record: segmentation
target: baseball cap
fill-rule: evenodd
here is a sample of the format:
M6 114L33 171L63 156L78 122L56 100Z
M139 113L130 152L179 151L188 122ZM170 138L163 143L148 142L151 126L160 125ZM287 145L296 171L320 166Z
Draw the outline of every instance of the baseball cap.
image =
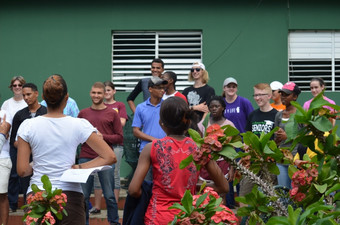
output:
M168 83L167 81L160 78L156 76L152 76L149 81L148 84L148 88L150 87L157 86L162 84L166 84Z
M199 62L196 62L192 64L192 68L196 66L197 67L198 65L201 69L205 70L205 65L204 64Z
M274 81L270 83L270 86L273 91L278 90L280 90L283 86L284 85L280 82L278 81Z
M223 87L227 86L229 83L235 83L237 85L238 84L235 78L231 77L230 77L228 78L227 78L224 80Z
M280 92L283 92L287 94L296 93L294 94L299 95L301 92L300 87L299 89L298 85L293 82L288 82L284 84L280 90Z

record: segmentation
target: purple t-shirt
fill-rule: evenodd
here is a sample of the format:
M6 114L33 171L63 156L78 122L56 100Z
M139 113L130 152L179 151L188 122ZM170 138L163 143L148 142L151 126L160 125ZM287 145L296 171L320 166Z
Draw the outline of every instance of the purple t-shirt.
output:
M226 104L226 108L224 112L224 117L232 122L238 130L242 133L246 132L245 127L246 127L247 119L248 115L254 110L252 105L250 101L247 99L243 97L239 96L237 96L236 100L232 103L228 103L224 98L224 100Z

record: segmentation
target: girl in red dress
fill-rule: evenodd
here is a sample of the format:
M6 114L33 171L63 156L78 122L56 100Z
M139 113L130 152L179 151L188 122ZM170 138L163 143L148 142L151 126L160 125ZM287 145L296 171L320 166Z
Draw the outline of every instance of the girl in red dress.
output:
M190 110L186 102L182 99L178 97L172 97L164 101L161 106L160 113L160 125L167 135L165 138L155 140L145 146L141 153L135 173L128 190L130 195L137 198L142 194L141 186L151 164L153 171L153 181L152 194L144 220L144 224L160 225L164 225L173 220L174 216L179 211L174 209L167 209L176 202L179 202L187 189L191 190L192 195L195 193L199 172L193 163L188 166L184 169L179 168L180 162L191 154L197 149L197 145L190 137L186 137L185 134L189 128L190 122L194 112ZM220 193L224 193L228 192L229 186L227 181L215 161L211 160L205 166L211 178L215 183L215 190Z

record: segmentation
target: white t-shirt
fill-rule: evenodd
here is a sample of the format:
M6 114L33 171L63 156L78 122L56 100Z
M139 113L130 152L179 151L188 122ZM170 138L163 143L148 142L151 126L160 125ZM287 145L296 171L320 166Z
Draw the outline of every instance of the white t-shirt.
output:
M78 183L73 183L61 182L60 178L65 170L70 169L75 163L76 150L78 145L85 142L94 131L95 133L95 129L86 119L75 118L68 116L60 118L52 118L41 116L24 121L18 129L18 136L30 144L33 158L33 175L29 184L36 184L40 188L42 188L41 175L48 175L54 189L59 188L63 190L80 192L82 193L81 185ZM29 187L28 193L32 190Z
M10 147L9 142L9 138L7 138L1 150L0 158L9 158L10 156L9 151ZM10 115L4 110L1 110L0 113L0 121L1 123L4 116L5 114L6 116L6 123L7 121L10 125L12 123L12 119Z
M23 99L19 101L14 100L14 98L12 97L4 102L1 107L1 110L5 110L11 117L13 119L16 112L26 107L27 107L27 105L25 101Z

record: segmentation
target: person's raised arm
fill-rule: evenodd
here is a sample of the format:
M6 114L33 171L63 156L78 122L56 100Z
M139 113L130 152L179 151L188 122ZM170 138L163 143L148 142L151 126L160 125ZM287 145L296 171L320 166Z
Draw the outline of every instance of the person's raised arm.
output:
M127 101L130 108L133 113L135 113L136 107L135 103L134 102L134 101L139 94L141 91L142 93L142 81L140 80L137 84L132 92L131 92L127 98Z
M141 153L138 162L137 167L134 173L134 175L130 183L128 190L129 195L133 197L138 198L140 197L142 192L141 189L142 184L146 176L151 164L150 155L150 154L152 143L148 143L144 148Z
M8 137L8 135L11 125L7 122L6 121L6 115L4 115L3 119L0 125L0 153L1 151L1 150Z

